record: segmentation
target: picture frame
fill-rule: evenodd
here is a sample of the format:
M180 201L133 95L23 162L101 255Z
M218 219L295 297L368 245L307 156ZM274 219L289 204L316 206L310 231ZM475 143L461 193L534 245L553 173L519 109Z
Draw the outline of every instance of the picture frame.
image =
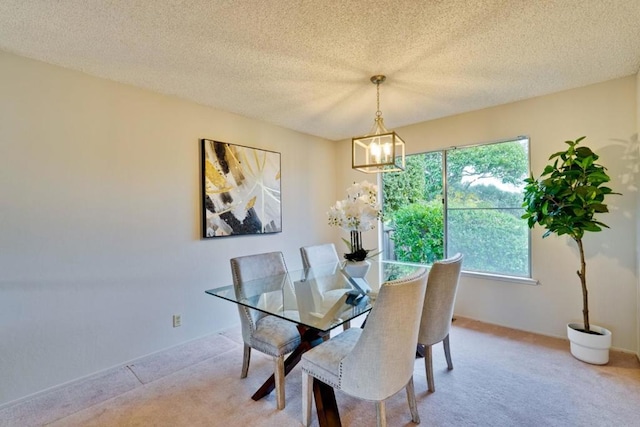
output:
M212 238L245 235L278 233L282 231L281 192L281 154L277 152L203 138L200 140L201 160L202 238Z

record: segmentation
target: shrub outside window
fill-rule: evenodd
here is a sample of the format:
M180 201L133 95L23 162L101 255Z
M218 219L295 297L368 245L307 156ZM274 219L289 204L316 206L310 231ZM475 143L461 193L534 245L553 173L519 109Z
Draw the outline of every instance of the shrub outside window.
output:
M411 262L431 263L459 252L465 255L464 270L508 276L530 277L530 259L529 230L525 220L521 220L524 181L529 173L529 140L524 137L494 143L452 148L439 151L407 156L407 169L403 172L382 174L383 210L384 223L383 234L383 258Z

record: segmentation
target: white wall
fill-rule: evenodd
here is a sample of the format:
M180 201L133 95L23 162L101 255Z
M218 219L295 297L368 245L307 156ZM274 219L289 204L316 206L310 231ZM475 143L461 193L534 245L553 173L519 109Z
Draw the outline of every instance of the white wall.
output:
M299 246L331 240L336 233L326 225L326 210L335 200L335 143L157 94L0 52L0 405L25 396L228 327L239 322L234 305L205 295L204 290L231 283L229 257L273 250L283 251L289 267L300 268ZM200 240L200 172L199 139L203 137L282 152L283 232L272 235ZM181 313L183 326L172 329L172 314Z
M601 162L608 168L613 180L610 186L624 195L611 197L608 202L611 212L600 218L612 229L586 236L585 243L588 262L588 281L590 293L590 320L613 331L613 347L635 352L638 347L638 311L636 254L637 200L637 167L638 163L637 130L636 77L630 77L505 105L395 129L406 142L408 152L415 153L472 143L493 141L523 135L531 137L531 163L534 174L540 174L550 154L562 150L565 145L563 141L587 135L586 143L601 155ZM543 229L532 230L532 275L541 282L535 286L465 277L461 281L456 307L456 314L493 323L554 336L566 337L566 322L582 320L582 302L579 280L575 273L579 266L579 257L573 241L553 236L542 240ZM341 141L338 156L338 188L343 188L353 181L369 177L357 172L343 172L350 168L350 141Z

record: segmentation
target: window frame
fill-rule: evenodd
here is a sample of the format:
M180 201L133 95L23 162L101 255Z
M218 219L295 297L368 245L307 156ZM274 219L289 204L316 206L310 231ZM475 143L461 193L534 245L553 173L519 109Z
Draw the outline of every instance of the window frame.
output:
M452 146L439 149L409 154L406 156L424 155L432 153L441 153L442 169L442 190L443 220L443 252L445 259L448 255L448 230L449 226L448 222L448 177L447 152L459 149L463 149L503 143L514 142L527 141L526 149L527 161L527 177L531 172L531 137L524 135L520 135L516 137L491 141ZM528 275L521 276L472 270L465 270L463 265L462 275L469 277L502 281L530 285L539 285L539 281L533 278L532 265L531 231L527 226L527 263ZM382 245L384 241L384 234L383 227L379 227L379 239ZM382 191L384 177L379 177L378 184ZM381 190L381 200L383 195Z

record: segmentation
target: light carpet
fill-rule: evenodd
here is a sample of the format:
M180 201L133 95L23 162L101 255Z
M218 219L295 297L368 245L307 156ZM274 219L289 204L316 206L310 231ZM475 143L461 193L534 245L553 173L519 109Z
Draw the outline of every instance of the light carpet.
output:
M591 365L578 361L570 355L567 341L458 318L453 324L451 342L454 370L447 371L441 344L434 346L435 393L428 393L423 360L416 359L414 378L419 411L423 426L640 426L640 364L635 355L612 351L609 364L604 366ZM273 371L272 359L253 351L248 378L239 379L242 360L242 341L238 329L211 336L147 358L128 366L0 410L0 426L247 426L297 426L301 424L301 373L298 365L286 378L286 409L277 411L274 393L259 402L251 401L250 396ZM375 426L375 404L337 392L336 397L344 426ZM388 426L412 426L405 394L403 390L387 401ZM311 425L318 426L314 411Z

